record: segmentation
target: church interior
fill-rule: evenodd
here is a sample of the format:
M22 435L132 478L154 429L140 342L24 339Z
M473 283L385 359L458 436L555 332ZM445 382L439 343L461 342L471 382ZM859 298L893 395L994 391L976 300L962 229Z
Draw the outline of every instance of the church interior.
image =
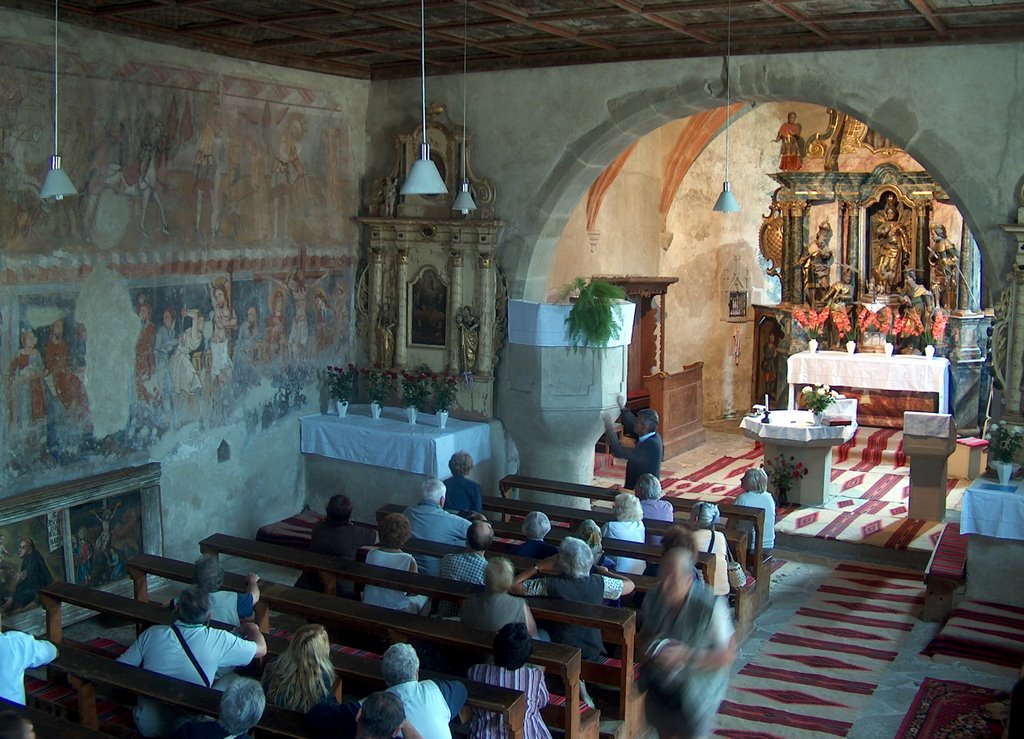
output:
M739 646L715 736L1008 736L1005 700L1024 664L1024 594L1005 584L1024 556L1024 296L1024 149L1021 138L1024 9L1013 3L978 5L965 0L628 2L391 1L305 2L0 0L0 459L0 600L5 628L76 644L130 642L154 603L179 592L199 554L221 554L233 590L254 570L266 586L260 627L278 641L306 621L323 622L342 651L335 665L355 696L380 675L362 662L396 640L473 651L484 641L417 615L397 624L348 612L343 598L305 599L290 587L300 573L374 583L309 551L310 531L337 493L349 495L361 527L418 504L424 479L450 477L449 457L469 451L499 552L516 542L524 515L545 510L557 543L584 519L606 522L629 469L612 447L638 450L626 417L656 411L661 487L677 521L690 521L696 503L717 503L724 535L747 577L728 597ZM610 656L604 663L534 646L561 692L542 714L555 736L653 737L634 678L641 598L593 612ZM133 736L114 705L125 689L68 662L35 679L30 707L53 732L78 729ZM565 328L596 286L615 293L603 341L572 340ZM767 517L734 502L747 471L764 467L772 494L775 550L761 553ZM471 692L470 703L514 720L523 698ZM47 701L48 680L69 686L63 700L100 701L110 715ZM661 547L609 538L604 549L659 561ZM274 714L256 735L305 736L292 717ZM427 577L404 583L440 600L463 598ZM412 185L419 167L431 167L437 185ZM596 707L580 704L579 682L592 687ZM658 582L638 575L638 594Z

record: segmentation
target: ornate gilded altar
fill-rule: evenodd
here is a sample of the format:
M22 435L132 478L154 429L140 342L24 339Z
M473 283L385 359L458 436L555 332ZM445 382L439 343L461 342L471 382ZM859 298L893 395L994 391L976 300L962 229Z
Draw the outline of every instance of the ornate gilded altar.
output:
M497 266L495 251L502 222L494 217L495 188L489 179L476 176L471 165L471 139L447 120L443 107L430 105L427 130L432 156L449 190L449 196L400 195L401 183L417 155L422 128L395 136L396 155L391 171L373 182L367 215L355 219L368 228L367 258L357 281L357 327L366 362L397 370L426 364L434 373L447 370L461 377L454 413L485 418L493 414L493 369L505 340L507 295L504 280ZM463 164L479 210L465 216L451 209Z

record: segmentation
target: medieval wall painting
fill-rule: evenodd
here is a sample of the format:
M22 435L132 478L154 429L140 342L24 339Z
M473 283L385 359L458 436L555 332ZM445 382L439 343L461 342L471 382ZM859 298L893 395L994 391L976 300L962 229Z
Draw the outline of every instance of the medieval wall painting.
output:
M40 515L0 526L0 607L5 617L38 608L38 590L54 580L66 580L64 556L60 539L53 540L48 534L47 515Z

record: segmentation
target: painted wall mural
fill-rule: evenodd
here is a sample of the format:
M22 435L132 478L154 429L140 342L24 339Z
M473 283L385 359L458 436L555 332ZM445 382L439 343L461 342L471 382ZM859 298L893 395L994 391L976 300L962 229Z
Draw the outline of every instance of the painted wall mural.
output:
M60 140L64 167L79 190L79 198L42 202L38 194L52 148L51 47L42 44L0 39L0 297L0 486L18 480L16 489L73 474L66 466L81 465L83 473L149 457L152 447L183 430L240 424L253 433L305 404L320 366L347 361L352 351L351 301L359 233L350 216L358 211L357 171L365 142L351 134L362 118L360 95L350 117L340 87L311 74L308 85L282 83L269 71L264 79L178 65L158 64L146 58L147 44L130 45L107 58L69 43L61 55ZM82 289L97 268L115 273L112 292ZM112 351L130 382L112 381L102 370ZM102 419L120 418L113 430ZM110 416L113 405L128 411Z

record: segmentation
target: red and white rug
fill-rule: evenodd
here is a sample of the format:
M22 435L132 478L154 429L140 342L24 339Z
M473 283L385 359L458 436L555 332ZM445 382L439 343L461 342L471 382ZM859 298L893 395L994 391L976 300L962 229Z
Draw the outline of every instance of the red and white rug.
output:
M981 601L964 601L951 612L944 626L921 653L922 657L941 664L962 664L978 670L1004 676L1010 681L1015 680L1024 661L1024 608L1016 607Z
M983 739L987 737L998 738L1004 734L1001 724L985 715L982 707L996 699L996 691L964 683L934 679L926 677L916 695L913 703L896 735L896 739Z
M752 737L790 739L846 735L891 666L911 632L925 596L919 572L842 562L785 626L762 647L761 652L737 673L719 710L717 736L748 739Z

